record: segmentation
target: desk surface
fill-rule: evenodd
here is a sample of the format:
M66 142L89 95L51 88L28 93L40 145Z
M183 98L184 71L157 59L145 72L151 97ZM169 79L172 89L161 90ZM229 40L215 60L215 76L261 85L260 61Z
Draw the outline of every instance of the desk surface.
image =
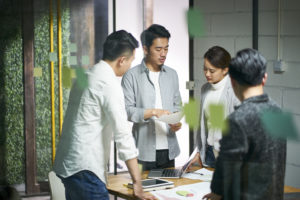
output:
M133 190L128 188L127 188L126 184L131 181L131 179L129 173L121 173L117 175L109 175L108 177L108 181L107 188L110 194L126 199L133 200L135 199L133 195ZM178 179L165 179L174 182L174 186L176 187L182 185L191 184L201 182L200 180L194 180L185 178L182 178ZM287 193L296 192L300 192L300 189L289 186L285 186L284 188L284 192ZM143 180L147 178L148 172L144 172L142 176Z

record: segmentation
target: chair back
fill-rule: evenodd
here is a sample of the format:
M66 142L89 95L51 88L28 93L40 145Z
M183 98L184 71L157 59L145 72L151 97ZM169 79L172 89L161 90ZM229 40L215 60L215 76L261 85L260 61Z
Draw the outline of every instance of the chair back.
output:
M54 200L65 200L65 189L63 184L60 178L58 177L57 176L55 172L51 171L50 171L48 175L50 187L51 195L51 199Z

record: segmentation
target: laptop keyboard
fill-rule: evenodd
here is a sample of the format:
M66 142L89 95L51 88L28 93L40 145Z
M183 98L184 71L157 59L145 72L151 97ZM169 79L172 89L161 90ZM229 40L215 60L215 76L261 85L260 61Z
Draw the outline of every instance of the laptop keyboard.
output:
M172 169L164 169L162 175L162 177L174 177L179 176L180 172L180 170Z

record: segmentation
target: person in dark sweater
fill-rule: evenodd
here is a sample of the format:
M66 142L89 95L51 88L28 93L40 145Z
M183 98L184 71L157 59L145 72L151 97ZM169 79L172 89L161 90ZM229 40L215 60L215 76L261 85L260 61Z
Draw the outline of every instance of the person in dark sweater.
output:
M253 49L245 49L237 52L236 57L231 60L229 67L229 73L233 89L235 94L241 102L240 106L235 107L235 111L227 117L229 127L227 133L225 133L220 143L221 145L220 152L211 184L211 192L203 197L210 200L227 199L233 200L238 199L276 199L283 199L284 181L286 158L286 143L285 139L275 138L265 129L261 121L261 115L263 111L274 112L281 112L279 106L264 92L263 87L266 82L267 77L266 70L266 59L257 51Z

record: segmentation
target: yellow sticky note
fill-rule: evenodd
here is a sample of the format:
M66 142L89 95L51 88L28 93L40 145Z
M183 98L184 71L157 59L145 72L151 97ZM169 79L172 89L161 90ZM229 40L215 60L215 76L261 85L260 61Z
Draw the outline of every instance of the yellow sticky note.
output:
M184 105L183 109L185 116L185 120L189 125L192 128L198 128L199 124L199 112L200 102L194 99L190 99L188 103Z
M62 79L63 87L67 88L71 88L72 83L71 70L71 69L67 67L63 67L62 72L63 77Z
M42 75L42 68L40 67L35 67L34 70L34 77L41 77Z

